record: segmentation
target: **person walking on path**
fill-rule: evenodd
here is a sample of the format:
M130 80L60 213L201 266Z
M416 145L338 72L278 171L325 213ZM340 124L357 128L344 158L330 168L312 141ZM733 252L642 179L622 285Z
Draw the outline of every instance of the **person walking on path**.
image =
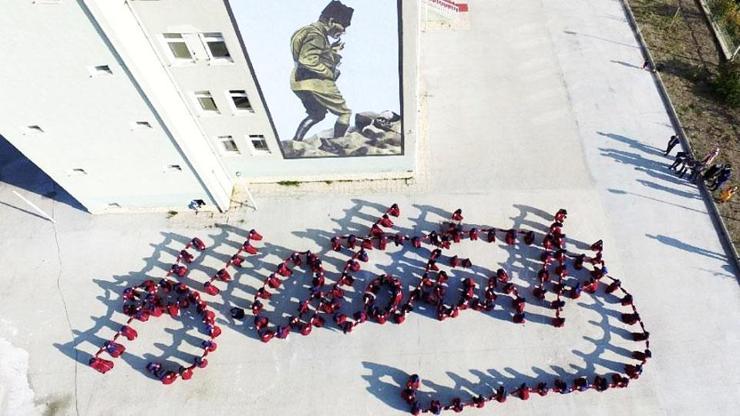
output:
M720 152L720 150L719 146L715 146L715 148L704 157L701 161L705 166L708 165L712 164Z
M687 153L683 151L679 151L676 155L673 163L669 168L669 169L678 171L680 166L686 163L686 158L687 160L688 155Z
M735 193L737 192L738 188L737 184L736 186L729 186L722 190L720 193L718 200L719 203L725 203L730 201Z
M672 135L669 140L667 144L667 147L665 153L666 156L669 155L673 148L679 143L679 139L677 135Z
M716 190L722 187L722 185L730 179L732 175L732 170L731 166L727 165L726 167L722 169L712 185L711 190Z

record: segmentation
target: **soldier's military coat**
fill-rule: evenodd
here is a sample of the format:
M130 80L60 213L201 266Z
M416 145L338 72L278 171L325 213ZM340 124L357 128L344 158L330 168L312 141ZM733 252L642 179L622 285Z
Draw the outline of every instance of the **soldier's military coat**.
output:
M340 117L338 121L348 125L352 113L337 86L336 82L339 72L337 68L341 60L341 55L334 51L328 37L328 26L320 20L297 30L291 38L291 50L295 65L291 74L290 85L292 90L302 101L307 111L311 115L323 117L327 110Z

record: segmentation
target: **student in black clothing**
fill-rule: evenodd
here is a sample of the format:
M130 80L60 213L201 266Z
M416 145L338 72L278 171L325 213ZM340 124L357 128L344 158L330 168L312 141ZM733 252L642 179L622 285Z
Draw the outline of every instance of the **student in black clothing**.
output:
M703 179L706 181L710 181L714 179L719 173L720 171L724 166L719 164L714 164L705 171L703 175Z
M688 155L687 153L683 151L679 151L676 155L673 164L668 168L674 170L678 170L680 165L686 162Z
M672 149L679 143L679 139L677 135L672 135L669 140L667 146L665 153L665 155L669 155Z

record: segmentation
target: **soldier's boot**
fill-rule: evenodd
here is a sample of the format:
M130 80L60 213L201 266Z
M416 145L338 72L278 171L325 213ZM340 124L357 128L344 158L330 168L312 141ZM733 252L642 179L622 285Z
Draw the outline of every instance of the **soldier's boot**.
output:
M338 122L336 122L334 128L334 138L339 138L344 137L350 125Z
M306 117L299 125L293 139L295 141L302 141L309 130L320 121L311 117Z

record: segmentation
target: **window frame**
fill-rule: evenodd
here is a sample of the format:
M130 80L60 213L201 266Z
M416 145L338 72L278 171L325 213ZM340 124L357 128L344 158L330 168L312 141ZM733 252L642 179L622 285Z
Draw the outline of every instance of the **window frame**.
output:
M273 153L266 138L264 135L258 134L260 135L248 135L248 141L251 147L253 155L268 155ZM255 144L256 140L257 142L262 141L265 145L265 149L258 148Z
M224 37L222 32L202 32L198 34L210 62L219 63L232 63L234 62L231 50ZM228 55L228 57L214 56L210 46L211 41L214 43L219 42L223 43L225 49Z
M164 44L171 63L174 64L183 64L194 63L196 60L196 56L195 52L187 40L185 33L173 32L162 32L162 40ZM176 56L170 45L172 43L180 43L184 44L187 51L190 56L189 58L182 58ZM176 35L180 38L169 37L166 35Z
M216 140L219 151L223 156L241 156L242 152L238 144L232 135L221 135L216 137ZM225 143L230 142L234 144L235 150L230 150L226 148Z
M196 105L197 110L200 115L211 116L220 115L221 112L217 103L213 95L210 90L201 90L197 91L193 91L192 95ZM209 110L203 107L200 100L201 98L205 98L206 93L213 103L215 110Z
M255 113L254 107L251 103L250 97L246 90L227 90L226 95L228 99L230 106L232 110L235 114L251 114ZM235 96L237 98L242 97L246 99L249 104L249 109L242 109L238 108L234 100Z

